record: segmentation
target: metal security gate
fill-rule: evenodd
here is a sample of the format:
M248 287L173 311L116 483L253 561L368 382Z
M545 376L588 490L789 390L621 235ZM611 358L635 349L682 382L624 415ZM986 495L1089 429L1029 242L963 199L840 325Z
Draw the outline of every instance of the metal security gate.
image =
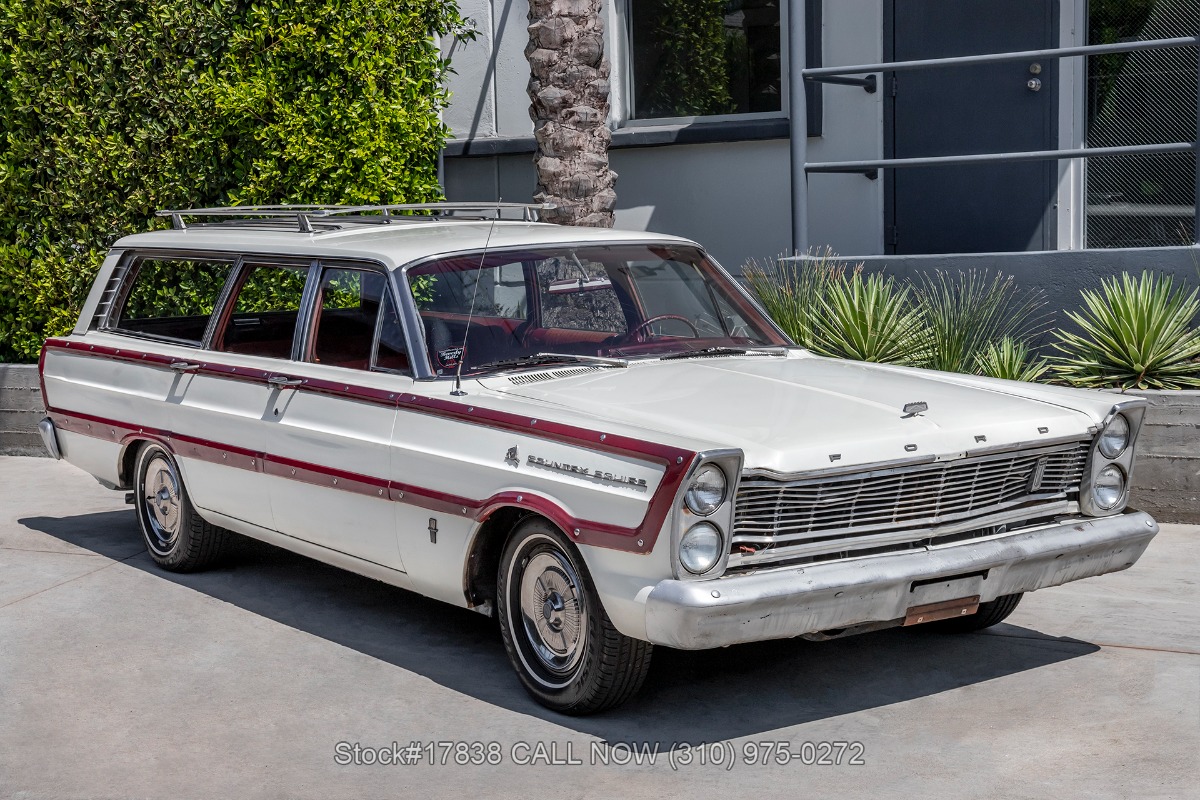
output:
M893 159L980 153L1054 150L1057 146L1057 59L1041 59L1022 62L972 64L937 70L884 73L885 115L885 157ZM1053 249L1057 248L1055 201L1057 165L1051 161L919 167L885 173L885 252L901 254L991 252ZM886 7L885 52L886 61L908 61L989 53L1046 49L1057 47L1058 3L1052 0L889 0Z

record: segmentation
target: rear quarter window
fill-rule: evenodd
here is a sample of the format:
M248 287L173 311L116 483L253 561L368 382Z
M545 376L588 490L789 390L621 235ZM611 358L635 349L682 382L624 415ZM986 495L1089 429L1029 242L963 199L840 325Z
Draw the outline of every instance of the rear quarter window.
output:
M109 327L123 332L199 345L202 341L212 315L233 266L233 261L201 259L175 259L140 257L131 266L122 301L110 321Z

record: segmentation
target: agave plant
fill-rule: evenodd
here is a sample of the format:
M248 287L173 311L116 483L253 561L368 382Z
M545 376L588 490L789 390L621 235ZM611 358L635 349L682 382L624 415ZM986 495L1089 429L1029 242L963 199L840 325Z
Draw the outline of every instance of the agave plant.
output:
M815 344L814 326L821 308L821 300L827 293L831 284L845 275L850 266L837 259L830 248L810 253L809 258L796 261L784 261L782 255L767 266L751 258L743 267L743 277L762 304L767 313L784 332L797 344L812 349Z
M912 305L909 287L898 287L893 278L878 273L864 276L859 271L829 283L820 301L820 314L815 318L813 349L820 354L865 361L904 364L915 364L923 359L927 346L928 336L920 324L919 313Z
M986 271L969 270L955 273L938 272L936 276L924 275L916 293L921 320L928 330L929 342L927 357L921 366L939 370L969 373L975 371L977 355L1006 338L1024 341L1045 328L1047 317L1038 313L1046 303L1040 291L1021 291L1012 277L999 274L989 276Z
M1069 331L1057 331L1055 348L1065 355L1054 358L1056 375L1071 385L1088 387L1175 389L1200 387L1200 330L1192 326L1200 307L1199 288L1186 293L1183 287L1176 288L1172 277L1143 272L1139 280L1126 273L1101 282L1101 292L1086 290L1081 292L1086 307L1079 313L1067 312L1068 317L1082 329L1082 335Z
M1048 359L1037 356L1028 343L1010 336L1004 336L997 342L990 343L975 357L977 372L989 377L1031 382L1038 380L1048 371L1050 364Z

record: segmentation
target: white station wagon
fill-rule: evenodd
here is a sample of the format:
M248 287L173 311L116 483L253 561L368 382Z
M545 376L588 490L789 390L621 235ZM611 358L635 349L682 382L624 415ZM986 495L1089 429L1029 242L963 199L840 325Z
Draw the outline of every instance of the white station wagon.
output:
M596 712L632 697L646 676L653 644L696 650L784 637L828 638L923 622L951 631L979 630L1007 618L1024 592L1128 568L1159 530L1150 515L1125 508L1144 401L1106 394L817 357L791 344L748 294L694 242L656 234L553 226L534 222L536 206L436 204L416 207L271 207L165 212L174 228L118 240L100 271L74 333L46 341L40 367L48 415L40 426L48 450L130 495L149 553L165 570L199 570L219 556L231 530L498 619L508 655L525 688L543 705L568 713Z

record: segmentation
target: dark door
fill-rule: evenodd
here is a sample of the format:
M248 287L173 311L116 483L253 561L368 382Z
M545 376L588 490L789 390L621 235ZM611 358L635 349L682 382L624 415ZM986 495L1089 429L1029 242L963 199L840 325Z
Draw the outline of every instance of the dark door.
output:
M885 148L889 157L900 158L1057 149L1057 62L1051 59L1032 59L1027 61L931 69L885 74ZM906 168L885 171L886 215L885 242L888 253L1006 252L1057 248L1054 203L1057 168L1056 161ZM887 60L901 61L1057 47L1058 0L889 0L885 47Z

